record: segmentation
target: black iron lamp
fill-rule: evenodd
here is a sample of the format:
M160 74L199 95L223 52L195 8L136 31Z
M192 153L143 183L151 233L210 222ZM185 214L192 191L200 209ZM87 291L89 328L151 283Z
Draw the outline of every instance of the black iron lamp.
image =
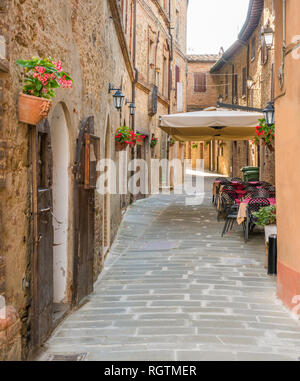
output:
M275 121L275 115L274 102L272 101L270 101L267 106L263 111L267 125L270 126L274 125Z
M116 91L116 92L113 96L114 104L115 108L120 111L121 110L123 106L124 98L125 98L121 91L121 89L117 88L113 88L113 87L110 83L109 85L109 93L111 93L111 91Z
M271 49L273 45L274 39L274 32L272 28L271 29L269 25L264 29L263 34L264 38L267 49Z
M253 79L249 76L247 80L247 85L248 89L251 89L253 87L254 83Z
M135 102L130 101L132 102L126 100L125 104L127 104L125 105L129 104L130 114L132 116L136 115L135 114L135 111L136 107L134 103Z

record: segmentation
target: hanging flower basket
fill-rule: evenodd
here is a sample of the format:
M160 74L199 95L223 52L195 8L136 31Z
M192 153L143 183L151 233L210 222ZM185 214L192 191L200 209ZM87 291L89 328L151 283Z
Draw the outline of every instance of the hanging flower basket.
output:
M122 142L116 141L115 145L115 149L117 153L118 152L126 150L126 149L128 146L128 144L124 142Z
M152 149L155 148L155 147L158 143L158 138L157 138L153 136L150 143L150 146Z
M176 141L172 138L171 137L169 141L170 147L171 147L175 145Z
M265 119L261 119L259 120L260 124L256 127L256 135L253 141L254 145L258 145L260 141L272 152L276 151L275 150L275 125L270 126L266 123Z
M61 62L59 61L55 61L51 58L47 58L41 59L37 57L34 57L30 60L18 60L17 64L25 69L25 77L23 91L24 92L19 94L18 111L19 122L33 125L37 124L47 117L51 107L51 98L56 96L53 89L61 87L66 88L71 88L73 81L67 73L62 71Z
M135 134L128 126L120 126L122 127L118 128L115 134L115 148L117 152L125 150L128 146L134 147L138 141L139 142L140 142L144 140L146 136L144 135L139 134Z
M46 118L50 110L52 102L44 98L41 98L20 93L19 95L18 108L19 121L26 124L35 125L39 124L42 120Z

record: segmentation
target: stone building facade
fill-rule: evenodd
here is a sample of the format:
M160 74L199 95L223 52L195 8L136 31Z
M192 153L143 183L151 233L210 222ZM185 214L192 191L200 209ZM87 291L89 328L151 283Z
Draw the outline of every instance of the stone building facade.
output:
M211 74L215 75L215 82L220 90L224 103L257 108L263 110L274 97L274 49L268 50L264 42L263 30L268 26L274 29L275 23L274 2L271 0L259 1L251 1L246 22L243 27L236 42L229 48L211 69ZM261 179L275 184L275 154L267 149L261 144L258 148L249 142L238 142L228 143L228 149L232 151L227 155L232 161L226 164L233 176L241 176L240 170L243 166L250 165L259 166Z
M216 54L212 54L208 55L187 55L188 66L187 89L186 97L187 99L187 112L199 111L211 107L216 107L219 93L218 90L218 86L215 80L215 76L210 73L210 70L217 61L220 56ZM185 159L191 159L193 168L195 168L197 159L201 159L204 160L204 170L214 170L213 165L212 154L215 142L187 142L185 145Z
M187 1L129 0L89 0L83 3L77 0L29 0L21 2L2 0L0 4L0 215L0 289L9 307L8 322L0 326L0 359L24 359L47 338L61 318L86 295L91 292L116 233L124 210L130 201L129 195L110 194L100 195L92 187L85 191L82 186L82 170L86 164L81 153L94 141L95 156L85 160L111 159L118 165L119 153L115 151L114 133L119 126L125 124L148 136L144 145L137 145L133 151L127 150L128 158L166 157L168 153L168 138L158 130L159 115L174 111L175 88L181 86L185 92L185 42ZM30 126L18 122L17 107L18 94L21 90L24 73L15 63L17 59L29 59L33 56L52 57L61 60L65 70L71 74L75 84L71 90L58 89L48 119L39 126ZM134 101L136 108L136 117L131 117L127 103L119 113L114 107L112 93L108 93L109 83L120 89L129 102ZM47 166L48 186L39 183L38 171L44 171ZM181 24L175 47L171 26L177 23ZM180 66L183 74L177 87L174 63ZM159 145L153 150L149 149L152 135L159 138ZM48 206L42 208L41 194L49 195ZM48 155L38 147L39 141ZM182 109L186 108L184 99Z

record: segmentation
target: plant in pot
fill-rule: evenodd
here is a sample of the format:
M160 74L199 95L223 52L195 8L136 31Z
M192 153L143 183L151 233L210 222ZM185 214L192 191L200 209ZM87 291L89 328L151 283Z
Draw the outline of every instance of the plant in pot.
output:
M51 99L56 96L54 89L62 87L65 88L72 88L73 81L69 74L63 71L60 61L55 61L51 58L42 58L34 57L30 60L17 60L17 64L25 69L25 76L23 92L19 94L18 111L19 117L19 121L23 123L34 125L38 124L42 120L46 118L51 108Z
M173 138L170 138L169 141L170 146L174 146L176 142Z
M254 145L258 145L261 140L265 146L271 151L275 151L274 145L275 141L275 125L270 126L267 124L265 119L261 119L259 120L260 124L256 127L256 135L253 141Z
M265 236L266 242L267 244L269 240L269 236L273 234L277 234L276 219L276 206L269 206L260 208L258 212L254 213L253 214L255 218L255 224L259 226L263 226L265 230Z
M138 143L143 143L145 141L146 137L147 136L139 133L138 133L136 134L135 135L137 144Z
M127 126L120 126L116 131L115 135L116 151L120 151L124 150L129 146L134 146L136 143L137 137L135 133Z
M157 138L153 135L150 143L150 147L153 148L158 144L158 138Z
M192 149L198 149L198 144L194 143L192 146Z

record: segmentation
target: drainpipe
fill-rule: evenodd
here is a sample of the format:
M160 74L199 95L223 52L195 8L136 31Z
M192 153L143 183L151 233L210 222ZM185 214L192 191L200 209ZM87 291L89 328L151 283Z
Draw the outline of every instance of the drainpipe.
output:
M135 78L132 85L132 101L135 105L136 97L136 84L138 80L138 70L136 67L136 32L137 20L136 22L137 16L137 0L134 0L134 25L133 48L133 65L135 73ZM132 129L135 133L135 115L133 115L132 118Z
M283 88L284 82L284 75L285 63L286 45L286 0L282 0L282 13L283 21L282 19L283 27L283 32L282 51L282 62L280 70L280 84L281 88Z
M170 114L171 108L171 97L172 79L173 79L171 75L172 69L172 63L174 58L173 51L173 37L171 31L171 17L172 11L171 13L172 8L172 4L171 0L169 0L169 17L170 23L169 28L170 48L168 71L169 69L168 98L169 102L168 109L168 114ZM168 162L168 172L166 173L169 173L169 163L170 147L170 143L168 138L167 143L167 152L166 154Z
M133 42L133 67L135 72L135 76L134 80L132 84L132 101L136 106L136 84L138 80L138 70L136 67L136 31L137 21L136 23L137 15L137 0L134 0L134 21ZM135 159L135 147L131 148L131 160ZM133 115L132 118L132 129L135 133L135 115ZM135 200L135 196L131 194L130 195L130 203L133 203ZM131 175L135 174L131 171Z

